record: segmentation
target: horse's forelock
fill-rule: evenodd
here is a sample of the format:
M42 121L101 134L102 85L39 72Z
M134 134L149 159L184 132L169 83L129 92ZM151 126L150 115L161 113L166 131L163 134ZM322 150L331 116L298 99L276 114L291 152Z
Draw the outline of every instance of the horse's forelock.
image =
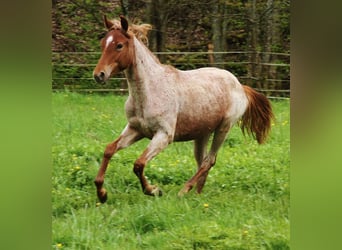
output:
M133 24L129 25L127 33L131 35L133 35L139 40L147 45L148 43L148 33L152 28L153 27L149 24L142 24L138 25ZM113 24L111 28L109 29L121 29L121 23L119 20L115 19L111 20L111 21Z
M110 28L111 29L121 29L121 25L120 21L116 19L113 19L109 21L113 24Z

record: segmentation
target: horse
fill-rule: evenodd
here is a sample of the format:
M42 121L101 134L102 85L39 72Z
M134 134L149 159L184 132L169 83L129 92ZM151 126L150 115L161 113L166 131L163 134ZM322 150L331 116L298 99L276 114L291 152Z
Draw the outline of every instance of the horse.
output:
M144 175L144 169L148 162L169 145L173 142L188 141L194 141L194 155L197 165L197 172L184 185L177 195L182 196L190 191L196 185L197 193L201 193L210 169L215 165L217 154L232 126L239 121L243 134L247 133L257 140L259 144L264 143L271 129L271 121L274 117L269 100L262 94L248 86L240 84L237 78L229 71L212 67L206 67L193 70L179 70L169 65L162 64L146 46L144 40L151 26L147 25L137 26L130 25L124 16L120 16L120 21L116 22L109 20L104 15L104 22L107 32L101 43L102 53L93 72L94 79L98 83L104 83L112 76L122 71L125 73L128 83L128 96L125 106L127 124L118 138L106 146L100 168L94 181L97 191L98 198L103 204L107 199L107 191L103 187L105 173L111 158L117 152L144 138L150 139L148 146L134 163L133 171L139 180L144 194L154 196L162 196L162 191L155 185L151 185ZM207 144L213 133L212 143L208 153Z

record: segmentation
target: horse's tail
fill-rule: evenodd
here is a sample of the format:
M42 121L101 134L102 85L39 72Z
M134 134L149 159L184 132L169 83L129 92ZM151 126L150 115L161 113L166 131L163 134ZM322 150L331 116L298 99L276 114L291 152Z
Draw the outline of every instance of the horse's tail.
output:
M264 143L266 139L271 128L271 122L274 117L271 106L270 102L263 94L259 93L252 88L246 85L242 85L248 99L248 105L246 110L241 119L241 128L244 135L246 130L249 135L252 135L258 142L260 144Z

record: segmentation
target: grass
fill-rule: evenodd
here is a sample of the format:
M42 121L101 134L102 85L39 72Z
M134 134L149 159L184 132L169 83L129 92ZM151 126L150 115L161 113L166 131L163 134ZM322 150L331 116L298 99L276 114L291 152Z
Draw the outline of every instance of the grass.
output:
M85 95L67 92L53 93L53 141L52 154L53 158L52 201L53 244L51 249L216 249L289 249L289 168L290 132L289 100L272 101L276 122L272 127L271 135L266 144L260 146L252 138L244 137L238 127L234 127L219 153L216 164L210 172L202 194L197 196L193 191L182 198L178 198L177 194L184 184L195 172L196 166L192 151L192 142L178 143L172 144L149 163L146 169L146 175L152 184L157 184L163 191L163 197L151 197L143 195L139 182L132 170L134 162L143 151L149 141L143 140L118 153L112 158L106 175L105 186L108 192L108 201L104 204L98 204L93 180L97 173L105 146L119 135L126 123L124 111L125 96L89 94Z

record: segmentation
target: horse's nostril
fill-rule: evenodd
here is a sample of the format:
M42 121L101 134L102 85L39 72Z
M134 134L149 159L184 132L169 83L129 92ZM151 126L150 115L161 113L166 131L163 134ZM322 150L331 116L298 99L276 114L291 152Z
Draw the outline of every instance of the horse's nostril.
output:
M100 78L96 75L94 75L94 78L96 82L99 82L100 80Z
M105 75L105 74L102 70L100 73L100 77L103 79Z

